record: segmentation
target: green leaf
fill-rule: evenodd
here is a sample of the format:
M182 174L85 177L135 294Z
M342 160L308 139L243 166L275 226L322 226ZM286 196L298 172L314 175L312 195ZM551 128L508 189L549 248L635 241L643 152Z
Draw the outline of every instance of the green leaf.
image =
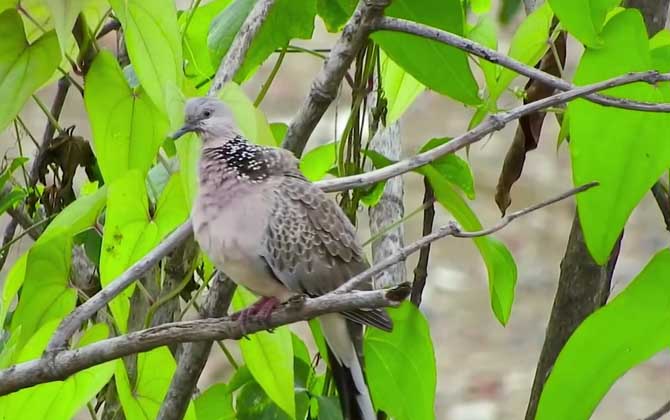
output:
M172 376L176 368L175 360L167 347L160 347L148 352L137 354L137 375L134 385L130 384L124 362L120 358L116 363L115 380L119 398L127 419L140 420L152 420L156 419L161 405L168 390ZM195 420L196 414L192 403L190 402L184 419Z
M183 45L184 57L186 61L185 74L188 76L197 76L201 78L210 78L214 73L216 69L212 64L207 44L207 40L211 24L214 18L232 2L232 0L215 0L211 2L200 6L191 13L187 10L179 16L179 23L182 28L189 22L187 29L183 36Z
M336 160L337 148L338 142L331 142L315 147L303 155L299 163L299 167L304 176L311 181L314 182L322 179L335 164Z
M468 30L467 36L468 38L494 50L498 49L497 29L496 25L492 17L488 15L484 15L479 17L476 24ZM498 76L500 72L500 67L493 63L482 58L478 58L477 61L484 75L487 87L490 92L496 84Z
M123 27L126 47L133 67L143 87L155 106L167 116L174 129L182 117L179 100L182 83L182 55L180 34L177 23L175 4L172 0L110 0L110 4Z
M27 195L25 191L21 189L13 189L1 197L0 198L0 215L6 211L11 208L17 203L24 199Z
M0 399L0 406L4 406L4 417L0 414L0 418L13 419L23 418L30 419L69 419L74 417L79 410L98 393L111 377L114 371L114 362L107 362L79 372L62 381L56 381L42 384L16 392ZM61 320L52 320L41 328L29 341L17 361L24 361L39 358L54 331L58 326ZM79 347L104 339L110 334L106 324L96 324L86 330L79 341Z
M45 0L46 4L50 11L53 18L55 30L62 50L67 50L71 44L72 36L71 32L78 14L82 11L85 0Z
M439 158L429 164L436 169L440 174L450 182L461 189L466 195L471 200L475 198L474 180L472 172L467 162L454 153L450 153ZM419 149L419 154L442 145L450 141L452 139L445 137L443 138L434 138L429 140Z
M389 308L389 313L395 325L391 333L373 328L367 329L364 342L364 350L368 382L375 407L384 411L394 418L400 420L425 419L435 419L436 363L428 322L413 304L406 300L399 308Z
M233 82L229 82L224 85L219 93L219 97L230 109L243 135L252 142L263 145L272 146L277 146L271 129L263 113L253 105L253 103L239 85Z
M71 258L72 238L61 230L61 234L34 244L28 253L20 298L11 320L10 330L15 331L21 325L21 337L18 343L19 348L23 347L30 336L49 321L56 319L61 319L74 308L76 299L76 291L69 287L69 277Z
M198 190L198 164L201 146L201 142L198 136L190 132L175 143L181 171L182 186L188 203L193 203Z
M13 173L20 167L24 166L24 165L29 159L25 157L18 157L13 159L9 166L3 170L0 176L0 188L4 187L4 186L10 178Z
M626 222L632 211L655 182L670 165L670 145L666 140L670 119L664 114L631 111L595 105L583 100L578 100L568 104L571 155L574 185L580 185L597 180L601 185L577 196L577 207L587 246L594 259L600 264L605 263ZM637 10L629 9L612 18L602 32L602 46L598 49L587 49L575 73L575 84L582 85L595 82L626 73L652 69L645 26L641 16ZM604 91L608 95L649 102L667 102L670 98L670 89L661 85L657 87L642 83L636 83Z
M458 49L430 40L411 35L386 31L373 33L373 38L390 58L427 87L469 105L479 104L478 87L469 67L466 54ZM460 0L394 0L384 13L388 16L406 19L441 29L460 35L464 34L464 16Z
M317 396L316 398L318 402L318 420L343 420L342 414L339 402L337 397L331 397Z
M11 120L14 119L30 96L49 79L56 69L60 61L60 51L58 45L58 40L55 32L48 32L31 44L26 39L22 19L14 8L0 14L0 58L0 98L4 98L0 103L0 131L4 130Z
M225 383L219 383L211 386L194 400L195 411L197 420L235 420L235 412L233 409L233 397Z
M381 78L384 95L387 100L387 107L386 124L390 125L399 119L401 116L414 101L426 88L392 60L382 51L381 58Z
M305 0L301 1L289 0L276 0L257 34L252 41L242 66L234 78L238 83L243 81L278 48L285 46L290 40L296 38L311 39L314 28L314 20L316 13L316 0ZM212 22L208 43L211 53L212 63L217 67L229 48L235 35L239 30L244 20L252 8L256 0L235 0Z
M329 32L339 32L349 19L356 7L358 0L317 0L316 6L317 8L317 13L323 20Z
M553 13L548 4L545 3L528 16L521 24L512 38L508 55L525 64L533 66L539 61L549 48L548 44ZM499 75L496 83L494 87L490 88L490 101L495 102L510 84L519 74L507 68L503 68L499 70Z
M577 328L561 351L546 383L539 402L536 420L565 419L588 419L600 401L616 380L633 367L647 360L657 353L666 350L670 343L670 250L664 249L655 255L647 265L623 291L604 307L592 314Z
M369 207L373 207L378 203L382 196L385 190L386 182L376 182L366 193L366 194L360 197L361 202L365 205Z
M491 0L470 0L470 7L473 13L478 14L482 14L487 13L490 11L491 5Z
M283 139L286 135L288 131L288 125L284 123L277 122L270 124L270 128L275 141L275 146L279 147L281 144Z
M585 45L589 47L597 48L603 46L603 40L601 37L601 32L608 12L620 4L622 0L549 0L548 2L563 26L574 36Z
M513 257L505 245L489 236L473 238L487 268L491 305L494 313L499 322L504 325L508 322L512 307L517 276L517 268ZM433 166L424 166L417 170L428 178L438 201L445 209L449 211L464 230L469 231L481 230L482 226L475 214L445 178Z
M45 240L66 231L68 236L73 236L81 232L94 225L106 202L107 194L107 188L104 186L94 193L86 196L81 197L70 204L57 215L40 237L39 241Z
M296 409L294 395L293 349L289 327L284 326L275 329L273 333L262 331L250 335L248 340L240 340L239 345L245 361L251 373L260 386L275 403L291 418L295 418ZM238 287L233 298L233 306L237 311L247 307L254 303L256 299L253 294L242 287Z
M11 304L14 298L18 292L25 278L25 274L28 256L28 251L18 258L7 274L3 285L2 296L2 305L0 305L0 327L4 327L7 314ZM17 334L16 329L11 334Z
M280 409L278 405L271 400L261 386L257 382L253 381L243 386L236 400L237 412L237 420L287 420L292 419L285 412Z
M146 175L168 130L167 121L153 104L145 92L140 89L130 89L124 76L113 55L103 50L97 56L93 62L85 80L85 102L92 128L95 152L100 169L106 182L110 183L134 168Z

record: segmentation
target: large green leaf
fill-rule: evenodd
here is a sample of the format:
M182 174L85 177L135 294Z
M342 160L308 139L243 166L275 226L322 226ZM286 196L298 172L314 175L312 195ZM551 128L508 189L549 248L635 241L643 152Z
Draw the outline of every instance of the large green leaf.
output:
M133 169L138 169L143 175L147 173L168 130L167 120L157 109L143 90L130 88L113 54L102 51L97 56L86 76L85 102L92 128L95 152L103 177L108 184Z
M382 86L387 103L387 107L386 124L389 125L398 120L401 116L420 94L425 90L424 86L386 55L382 53L381 58L381 78Z
M466 195L470 199L475 199L474 178L471 169L467 162L454 153L450 153L431 162L430 165L445 178L454 185L459 187ZM428 140L419 150L419 154L442 145L452 139L444 136L443 138L435 138Z
M123 26L126 45L131 62L141 84L155 105L167 115L171 124L175 129L181 117L181 112L179 100L183 77L182 68L182 55L180 34L177 22L175 3L171 0L110 0L110 3Z
M137 357L137 373L135 383L131 385L123 360L119 359L116 363L115 380L119 398L126 418L134 420L155 420L167 392L176 367L175 360L167 347L160 347L148 352L140 353ZM188 407L185 417L186 420L196 420L196 415L192 401Z
M603 45L604 41L601 37L601 33L608 12L620 4L622 0L548 0L548 2L563 26L575 37L587 46L597 48Z
M336 163L337 149L338 142L331 142L316 147L310 150L301 157L299 167L304 176L308 179L313 182L317 181L323 178Z
M435 357L428 322L413 304L406 300L400 307L388 309L394 325L391 333L370 327L365 334L364 348L367 376L371 394L375 407L386 412L392 417L399 420L426 419L435 419L436 366Z
M552 11L547 3L545 3L527 17L520 25L512 38L508 54L511 57L525 64L533 66L538 62L549 48L549 39L551 24L553 16ZM502 68L494 86L490 88L490 101L495 102L518 74L512 70L506 68Z
M666 114L639 112L600 106L581 99L569 104L568 109L570 117L570 146L574 184L579 185L598 180L599 186L577 196L577 205L581 224L589 251L598 263L604 264L633 209L663 172L670 166L670 144L666 139L670 120ZM630 9L613 17L607 24L602 33L602 48L586 50L575 73L575 84L582 85L595 82L633 71L650 70L652 66L644 23L638 11ZM667 87L637 83L608 90L607 95L651 102L661 102L670 100L670 93Z
M244 136L253 143L270 146L276 145L272 131L265 116L253 103L239 85L233 82L229 82L224 85L218 95L221 100L229 107L232 112L236 122Z
M296 408L294 398L293 352L291 334L287 326L275 328L272 333L265 331L258 332L251 335L246 339L240 340L239 345L246 363L254 378L269 397L287 414L292 418L295 418ZM256 301L255 296L244 288L238 287L233 298L233 306L237 311L247 307Z
M240 82L244 80L261 64L266 60L273 51L286 45L293 38L311 39L314 28L314 20L316 13L316 0L305 0L301 1L289 0L276 0L258 33L254 38L247 53L244 63L233 80ZM217 67L229 48L235 35L252 8L256 0L234 0L212 23L208 40L213 66Z
M505 325L508 321L511 313L517 276L517 268L513 257L505 245L489 236L472 238L481 255L487 268L491 303L494 314L501 324ZM428 178L439 203L452 214L461 227L467 231L474 231L481 230L482 226L474 212L454 189L446 178L444 177L432 166L420 167L418 171Z
M0 128L1 132L19 112L29 97L43 84L49 79L56 69L60 61L60 51L58 45L58 40L55 32L48 32L31 44L26 39L23 22L16 9L9 9L0 14L0 65L0 99Z
M0 399L0 419L44 419L48 418L59 419L71 419L89 401L95 396L110 379L114 371L114 362L108 362L84 370L73 375L62 381L56 381L42 384L13 393ZM44 350L51 336L59 324L61 320L52 320L37 331L26 345L16 361L21 362L39 358ZM106 324L97 324L86 330L79 341L79 347L104 339L110 334Z
M233 397L226 384L222 383L218 383L211 386L201 394L194 400L194 404L197 420L235 420L235 412L233 409Z
M317 12L324 22L328 31L331 32L338 32L350 18L358 3L358 0L316 0Z
M479 104L478 87L473 77L464 52L441 43L411 35L386 31L382 31L371 35L389 57L427 87L469 105ZM464 16L460 0L394 0L386 10L386 15L410 20L448 31L460 35L464 34Z
M539 402L536 420L588 419L597 405L616 380L634 366L667 349L670 344L670 251L665 249L657 253L625 290L604 307L587 318L575 331L561 351L546 383Z
M57 35L62 49L66 50L68 49L72 39L72 34L71 32L78 15L82 11L85 1L86 0L45 0L53 18L55 31Z
M211 24L214 18L233 1L231 0L216 0L200 6L191 13L187 11L181 14L179 18L179 23L182 28L188 23L188 26L183 36L183 49L186 62L185 72L188 77L197 76L200 78L210 78L214 73L216 69L212 64L207 44L207 40Z
M87 196L81 197L69 205L57 215L40 237L33 247L46 242L52 238L61 235L72 237L88 228L94 224L106 201L106 187L103 187L93 194ZM9 306L23 283L25 278L27 260L29 251L19 258L11 269L6 278L3 286L2 299L0 306L0 325L3 325Z
M72 238L62 230L60 234L34 244L29 251L25 264L25 276L23 280L21 295L11 320L10 331L16 331L20 326L21 330L21 336L17 344L20 349L35 332L49 321L62 318L74 308L76 299L76 291L69 287L69 277L71 260Z

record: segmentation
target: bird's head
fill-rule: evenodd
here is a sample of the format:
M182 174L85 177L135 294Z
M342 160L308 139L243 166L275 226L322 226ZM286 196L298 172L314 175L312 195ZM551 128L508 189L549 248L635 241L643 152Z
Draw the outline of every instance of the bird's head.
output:
M173 133L170 137L175 140L190 132L194 132L198 134L205 144L214 141L220 141L224 142L234 138L238 134L232 113L228 107L222 102L216 98L205 96L207 97L197 97L189 99L186 103L184 124L180 129Z

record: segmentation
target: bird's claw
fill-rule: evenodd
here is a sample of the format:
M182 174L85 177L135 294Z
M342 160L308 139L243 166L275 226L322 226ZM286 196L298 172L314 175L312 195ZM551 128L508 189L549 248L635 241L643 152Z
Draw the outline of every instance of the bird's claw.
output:
M271 317L272 313L280 304L279 300L274 297L263 297L249 307L234 313L230 316L233 321L239 321L243 337L246 337L249 329L249 323L255 321L259 321L265 324L269 319ZM271 332L270 328L267 330Z

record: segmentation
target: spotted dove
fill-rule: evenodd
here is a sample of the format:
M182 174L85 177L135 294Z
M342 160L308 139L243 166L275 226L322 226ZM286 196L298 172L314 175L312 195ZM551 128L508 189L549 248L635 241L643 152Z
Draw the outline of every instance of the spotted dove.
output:
M172 136L177 138L188 132L196 132L203 141L199 165L199 190L192 214L195 237L200 245L217 267L233 280L262 298L244 313L254 316L268 316L277 305L300 293L314 298L333 290L368 267L353 226L336 203L301 174L296 157L287 150L250 144L238 131L228 107L212 97L191 98L186 105L184 126ZM338 391L345 420L376 420L363 369L362 340L363 324L390 331L393 323L383 309L369 309L325 315L318 317L327 343L329 360Z

